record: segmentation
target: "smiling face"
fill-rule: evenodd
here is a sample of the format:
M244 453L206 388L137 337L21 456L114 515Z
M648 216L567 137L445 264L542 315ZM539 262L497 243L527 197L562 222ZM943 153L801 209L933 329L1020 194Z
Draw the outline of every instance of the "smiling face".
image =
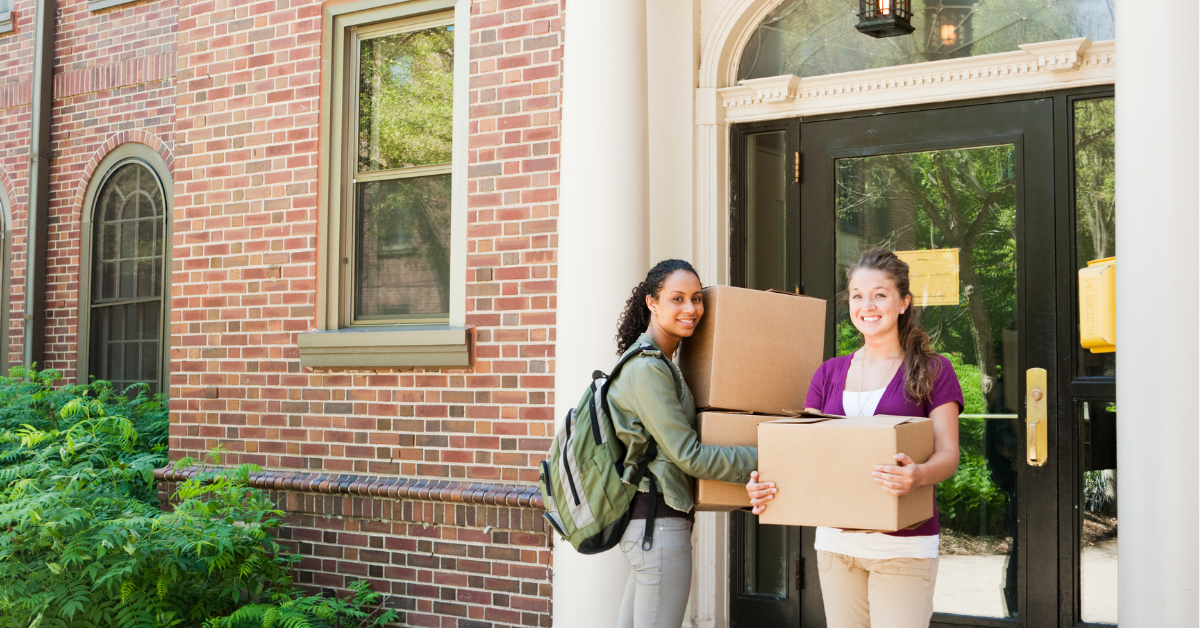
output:
M872 269L859 269L850 277L848 289L848 299L851 320L860 333L867 337L880 337L897 333L897 326L900 314L910 306L912 297L906 296L902 297L894 282L884 271Z
M657 298L646 296L646 303L651 312L650 326L668 335L681 338L691 336L704 313L704 306L702 298L702 287L697 276L685 270L677 270L666 278Z

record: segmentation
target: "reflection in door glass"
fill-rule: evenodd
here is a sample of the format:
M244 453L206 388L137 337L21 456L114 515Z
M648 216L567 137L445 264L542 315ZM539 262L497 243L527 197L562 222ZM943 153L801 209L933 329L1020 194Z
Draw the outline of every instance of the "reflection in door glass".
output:
M1117 624L1118 563L1117 488L1116 406L1112 401L1094 402L1079 402L1077 409L1083 445L1081 522L1080 546L1081 600L1081 617L1085 622Z
M1115 107L1113 98L1078 101L1074 107L1074 141L1077 268L1085 268L1090 261L1115 256ZM1080 375L1115 377L1116 352L1094 353L1077 346Z
M845 269L865 249L879 244L899 252L910 265L911 288L934 350L949 358L961 383L967 405L960 420L961 463L957 475L937 486L937 502L942 527L941 558L934 603L936 612L1011 618L1017 614L1017 548L1016 544L1017 464L1021 462L1021 430L1018 420L1016 309L1016 211L1013 145L994 146L842 159L836 161L837 277L839 291L846 288ZM847 305L839 300L837 312L837 355L845 355L857 349L861 341L849 318Z
M743 538L744 548L742 554L746 563L742 566L743 580L742 594L772 595L783 598L787 596L787 587L786 566L788 553L787 548L787 527L778 525L759 525L757 517L745 512L736 512L733 516L742 516L745 522Z
M745 287L762 290L773 289L787 291L786 266L787 261L786 248L786 132L782 130L751 134L746 137L746 199L745 224L746 234Z

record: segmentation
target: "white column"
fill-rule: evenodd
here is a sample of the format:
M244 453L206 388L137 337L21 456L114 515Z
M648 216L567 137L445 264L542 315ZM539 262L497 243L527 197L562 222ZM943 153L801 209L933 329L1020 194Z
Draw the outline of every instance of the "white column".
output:
M558 418L575 405L595 369L609 369L616 362L616 321L631 291L648 270L648 193L646 0L571 1L565 11L564 68L557 287L555 404ZM629 567L619 550L596 556L580 556L567 544L556 539L553 561L553 625L558 628L610 628L615 625Z
M1171 0L1117 2L1116 159L1118 287L1117 323L1119 512L1119 625L1127 627L1200 626L1198 614L1198 492L1198 360L1200 341L1196 316L1200 312L1198 260L1198 129L1198 48L1194 30L1199 18L1197 3Z

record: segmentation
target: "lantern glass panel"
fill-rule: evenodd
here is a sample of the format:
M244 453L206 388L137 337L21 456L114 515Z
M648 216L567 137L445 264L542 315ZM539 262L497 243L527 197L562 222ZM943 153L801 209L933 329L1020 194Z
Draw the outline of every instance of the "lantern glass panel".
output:
M1085 37L1098 41L1114 39L1115 0L911 0L913 35L876 39L863 35L856 28L860 21L859 13L868 7L881 12L885 1L893 11L902 0L865 0L864 7L841 0L786 0L763 20L743 51L739 67L738 80L784 75L812 76L1011 51L1021 44Z

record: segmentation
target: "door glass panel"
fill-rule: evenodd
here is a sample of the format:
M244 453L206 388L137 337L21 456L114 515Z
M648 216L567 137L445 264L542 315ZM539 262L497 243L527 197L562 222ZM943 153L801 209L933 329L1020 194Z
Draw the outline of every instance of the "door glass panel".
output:
M1111 98L1077 101L1074 106L1074 150L1077 268L1085 268L1089 261L1115 256L1115 101ZM1077 345L1079 376L1115 376L1116 352L1094 353Z
M786 185L786 132L782 130L752 134L746 137L746 260L745 287L762 290L773 289L788 291L786 275Z
M1109 401L1080 402L1077 407L1082 445L1082 488L1080 550L1081 572L1081 617L1085 622L1117 624L1118 562L1116 419L1116 403Z
M846 290L845 270L863 250L878 245L897 251L910 265L911 286L922 323L930 336L933 349L949 358L961 383L967 405L960 419L961 463L957 475L937 486L937 502L942 529L941 559L933 608L938 612L991 617L1017 616L1016 512L1018 464L1023 464L1016 354L1016 211L1013 145L992 146L840 159L835 163L837 279L838 291ZM837 304L837 355L845 355L859 348L862 339L851 323L845 301Z
M787 527L778 525L759 525L757 517L744 512L738 512L733 515L745 518L743 538L745 563L742 567L742 593L748 594L771 595L781 597L787 597L787 585L786 566L788 554L787 541Z
M856 31L858 3L845 0L786 0L764 18L743 50L738 73L738 80L793 74L804 77L1019 50L1021 44L1087 37L1095 41L1114 39L1115 0L912 0L912 24L916 30L911 36L874 39Z

